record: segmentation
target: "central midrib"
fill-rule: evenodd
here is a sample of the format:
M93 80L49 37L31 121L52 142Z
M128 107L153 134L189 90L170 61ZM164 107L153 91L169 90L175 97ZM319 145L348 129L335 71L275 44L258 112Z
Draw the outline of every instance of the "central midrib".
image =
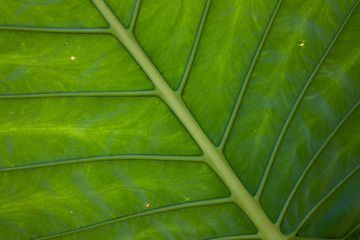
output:
M222 151L217 148L211 141L196 121L184 102L181 95L172 90L168 84L138 43L132 32L126 29L119 21L103 0L92 0L99 11L108 22L110 31L123 45L126 48L153 83L155 87L156 92L174 113L197 143L203 152L207 164L218 174L230 191L233 202L237 204L247 215L253 222L264 239L275 239L279 240L283 239L287 239L273 223L269 219L258 202L251 196L229 165Z

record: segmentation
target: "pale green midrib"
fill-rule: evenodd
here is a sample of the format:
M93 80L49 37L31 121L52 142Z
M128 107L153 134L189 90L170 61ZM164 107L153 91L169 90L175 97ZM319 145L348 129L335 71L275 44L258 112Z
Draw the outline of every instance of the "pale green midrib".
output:
M182 95L186 84L188 80L190 73L197 51L200 41L204 27L209 10L211 4L211 0L207 0L205 6L204 11L203 11L199 26L196 33L194 42L191 51L190 55L185 68L184 73L181 78L179 88L178 86L177 93L180 95Z
M134 58L153 83L160 96L178 118L203 151L206 162L218 174L230 191L232 195L233 202L237 204L247 215L251 219L262 235L263 239L270 240L276 239L279 240L287 238L273 224L266 215L258 202L253 198L240 181L227 162L222 152L217 149L198 124L188 109L180 95L174 92L142 49L135 38L119 21L103 0L92 0L94 4L110 25L110 29L114 36L118 39Z
M256 234L244 235L238 235L226 236L210 238L206 239L207 240L241 240L258 239L262 237L257 233Z
M307 80L299 95L294 104L278 136L273 148L269 159L263 176L255 196L255 197L259 201L263 192L272 167L274 161L283 139L292 120L301 102L305 95L313 80L316 76L331 50L335 44L346 24L355 10L360 0L358 0L352 7L337 31L334 36L329 45L320 59L312 73Z
M287 236L293 237L298 233L305 224L316 211L319 207L325 203L334 193L338 190L352 177L360 170L360 165L357 166L357 167L350 172L334 187L319 201L313 207L300 222L292 233L291 233Z
M185 209L187 208L198 207L213 205L226 204L231 202L231 198L217 198L219 199L203 200L185 203L177 204L165 207L158 208L142 212L136 213L130 215L112 219L84 227L75 229L68 231L37 238L34 239L38 240L42 240L56 238L68 235L74 234L93 229L124 221L127 221L133 219L152 215L167 212Z
M107 28L83 28L79 29L73 28L60 28L40 27L33 27L13 26L0 26L0 30L19 31L35 32L52 33L80 33L85 34L83 33L94 34L109 34L109 29Z
M138 91L98 91L71 92L61 92L41 93L37 93L15 94L8 94L0 95L0 99L13 99L34 98L47 98L70 97L127 97L140 96L138 97L145 96L143 97L152 96L157 96L157 92L153 90L140 90Z
M278 0L278 1L271 16L266 28L261 39L255 52L255 54L251 62L242 85L238 96L233 110L231 114L230 119L227 125L225 130L221 141L218 147L219 149L224 150L225 146L227 142L236 119L237 113L238 113L244 96L249 82L263 48L264 45L270 32L271 27L272 27L275 20L276 16L279 11L282 1L283 0Z
M292 189L285 203L275 224L276 226L280 227L280 225L289 207L292 200L306 176L314 164L316 160L327 145L335 135L337 132L349 118L359 105L360 101L358 101L344 116L338 123L332 131L318 149L308 164Z
M40 168L50 167L54 167L64 165L95 162L108 161L138 160L157 161L161 161L184 162L204 162L203 156L181 155L154 155L132 154L122 154L120 155L98 156L81 158L69 159L64 159L56 161L39 163L0 168L0 172L4 172L26 170Z

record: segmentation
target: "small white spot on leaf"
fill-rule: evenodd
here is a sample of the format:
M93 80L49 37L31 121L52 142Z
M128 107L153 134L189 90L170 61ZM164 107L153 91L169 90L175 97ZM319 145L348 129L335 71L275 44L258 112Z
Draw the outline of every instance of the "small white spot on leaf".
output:
M149 207L150 205L149 201L148 203L147 201L144 205L146 206L144 207Z
M305 45L305 41L301 41L299 45L301 47L303 47Z
M73 56L69 59L74 60L75 60L75 57Z

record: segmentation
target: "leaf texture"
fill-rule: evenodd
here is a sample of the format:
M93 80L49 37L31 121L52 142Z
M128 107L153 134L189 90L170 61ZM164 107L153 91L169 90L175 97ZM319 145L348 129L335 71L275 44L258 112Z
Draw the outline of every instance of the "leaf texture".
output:
M215 0L148 0L10 1L0 0L0 138L0 239L258 239L265 240L298 239L358 239L360 230L360 124L360 0L259 0L255 1Z

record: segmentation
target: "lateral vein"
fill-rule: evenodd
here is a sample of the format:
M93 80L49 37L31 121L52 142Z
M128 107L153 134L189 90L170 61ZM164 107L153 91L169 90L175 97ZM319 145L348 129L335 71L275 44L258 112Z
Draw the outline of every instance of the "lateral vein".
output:
M141 90L137 91L107 91L89 92L91 91L85 92L63 92L41 93L37 93L15 94L6 94L0 95L0 99L12 99L35 98L48 98L71 97L121 97L144 96L155 96L157 95L156 91L152 90Z
M64 165L84 163L94 162L109 161L133 160L138 160L161 161L174 161L197 162L203 162L203 156L196 156L184 155L185 156L178 155L148 155L126 154L122 154L120 155L98 156L90 157L61 160L50 162L32 164L15 166L3 168L0 168L0 172L4 172L25 170L48 167L52 167Z
M354 233L359 230L360 230L360 224L357 225L352 229L342 238L341 239L341 240L345 240Z
M242 85L234 107L230 117L230 119L227 125L223 136L221 141L219 145L219 149L224 149L229 137L231 131L235 122L237 114L238 113L244 96L249 82L253 73L254 70L257 62L262 51L264 45L267 39L276 17L282 3L282 0L279 0L275 8L266 28L260 41L258 45L257 49L250 65L246 74L244 81Z
M297 226L295 230L289 235L291 236L295 236L310 218L316 211L316 210L322 205L338 190L352 177L360 170L360 165L359 165L349 173L333 188L318 202L315 204L307 214L301 221Z
M360 104L359 100L344 116L338 123L322 144L318 149L316 153L313 156L299 178L298 179L295 185L289 195L281 211L277 221L276 220L276 225L279 227L289 207L292 200L299 188L301 184L310 170L321 153L325 148L338 131L349 118L351 115L357 108Z
M136 4L134 10L133 15L131 19L130 25L128 29L128 31L132 34L134 34L135 27L138 17L140 9L141 4L141 0L136 0Z
M191 51L188 61L180 82L180 86L178 87L177 91L180 96L183 92L191 70L193 63L195 59L198 48L203 31L207 16L210 8L211 2L211 0L207 0L204 9L200 22Z
M242 235L223 236L220 237L210 238L206 240L246 240L253 239L257 239L261 236L257 233L256 234Z
M272 152L267 164L265 172L261 181L259 187L255 196L256 199L260 199L264 189L272 167L274 161L283 139L292 120L301 102L305 95L313 80L316 76L324 62L325 62L326 58L335 44L346 24L355 10L359 2L358 0L353 6L350 11L345 18L343 22L337 31L334 37L327 48L317 64L311 75L310 75L300 93L286 119L274 145Z
M110 33L108 28L61 28L41 27L33 27L13 26L0 26L0 30L19 31L35 32L52 33L76 33L97 34L108 34Z
M184 203L163 207L143 212L136 213L131 215L116 218L98 223L84 227L75 229L68 231L42 237L36 238L33 240L42 240L55 238L69 235L78 233L97 228L124 221L126 221L137 218L144 217L156 214L184 209L194 207L198 207L211 205L224 204L232 201L228 198L217 198L219 199L203 200L186 203Z

